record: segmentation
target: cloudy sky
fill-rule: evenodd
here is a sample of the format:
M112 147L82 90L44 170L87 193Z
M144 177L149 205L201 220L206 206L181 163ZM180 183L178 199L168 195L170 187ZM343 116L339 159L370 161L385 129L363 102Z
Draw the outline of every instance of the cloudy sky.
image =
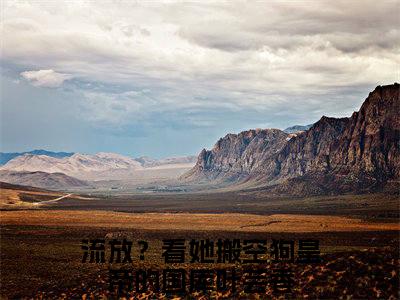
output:
M283 128L296 124L308 124L316 121L322 116L348 116L357 109L374 86L399 81L400 45L400 1L313 1L200 1L196 2L124 1L1 1L1 151L22 151L36 148L91 153L102 151L116 152L133 156L146 155L160 157L198 153L204 147L209 148L222 135L251 128Z

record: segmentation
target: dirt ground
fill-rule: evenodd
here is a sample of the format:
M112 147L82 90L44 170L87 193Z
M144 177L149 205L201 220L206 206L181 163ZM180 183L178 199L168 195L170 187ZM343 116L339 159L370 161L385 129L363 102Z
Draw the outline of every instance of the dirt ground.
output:
M0 211L0 225L68 226L116 228L131 228L149 230L172 230L223 231L250 232L327 232L350 231L383 231L400 230L400 222L371 222L355 218L321 215L295 215L285 214L263 215L229 213L217 214L179 213L129 213L98 211L31 210L19 210L15 211Z
M91 226L84 222L72 227L73 220L63 225L68 216L60 218L58 213L57 221L53 219L52 225L24 225L24 223L34 223L23 219L19 222L14 220L14 225L5 225L2 217L1 234L1 296L5 299L119 299L109 291L110 276L109 268L125 268L134 271L140 269L161 271L166 268L182 268L189 272L194 269L209 269L214 270L234 267L239 273L249 266L243 265L208 264L204 265L187 263L165 265L162 255L162 239L185 238L188 252L190 239L209 239L214 241L222 239L266 239L269 247L273 239L293 240L297 244L300 239L318 239L320 244L322 263L303 265L299 264L277 265L270 261L254 266L269 271L276 267L289 267L294 273L293 299L303 299L308 295L308 299L347 299L347 295L352 299L397 299L399 289L398 258L399 231L372 231L302 232L250 232L258 226L243 228L239 231L197 230L193 224L180 230L142 229L134 226L128 227L109 227L109 223L101 225L108 227ZM133 262L128 265L108 264L109 252L107 252L105 264L89 263L82 263L82 239L105 239L106 243L115 238L120 240L124 238L133 242L132 256ZM143 294L132 291L126 295L128 299L189 299L184 296L150 292ZM262 294L243 294L243 281L238 286L238 294L235 299L280 299L273 295L270 287ZM191 295L192 299L232 299L232 292L220 293L212 290L209 294L197 293ZM146 240L149 245L143 262L139 260L140 249L136 243L140 240ZM57 216L50 214L45 220ZM37 214L34 222L40 222Z
M109 289L111 267L128 268L134 272L139 269L162 271L166 268L182 268L189 274L193 269L211 269L232 268L242 273L250 266L214 263L207 265L186 263L180 264L165 264L162 255L163 239L180 238L186 239L186 254L189 255L189 240L209 239L215 241L219 239L265 239L271 245L272 240L293 240L297 248L299 239L313 239L319 241L322 261L316 264L277 264L270 260L252 267L262 268L264 276L272 276L271 270L277 267L289 268L293 271L294 281L292 299L399 299L399 240L398 197L394 195L350 195L335 197L296 199L260 199L237 195L189 195L173 195L145 196L139 195L107 196L75 195L53 203L48 201L66 194L58 193L23 191L2 191L1 197L6 206L0 211L1 279L0 299L118 299L117 295ZM134 261L128 265L82 263L82 239L105 239L107 245L113 239L124 239L133 241L132 256ZM144 293L129 291L124 294L125 299L282 299L282 295L275 295L269 284L263 293L245 293L243 289L244 281L239 281L237 293L212 291L191 293L188 288L186 296L151 291ZM139 260L140 250L137 243L142 239L150 244L143 261Z

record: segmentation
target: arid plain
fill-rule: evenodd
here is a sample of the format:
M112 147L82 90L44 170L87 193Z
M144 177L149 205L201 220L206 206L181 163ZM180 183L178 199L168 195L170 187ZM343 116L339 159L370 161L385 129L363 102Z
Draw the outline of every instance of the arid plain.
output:
M132 268L159 268L164 266L161 255L162 239L168 238L201 239L264 239L270 241L274 239L298 240L304 238L319 239L323 264L302 266L293 265L296 283L293 295L325 296L330 299L346 295L342 293L346 282L356 275L345 265L353 262L366 271L350 285L345 293L351 294L358 292L357 284L362 281L367 286L366 295L391 297L398 293L398 249L400 225L398 221L398 195L376 194L333 196L302 198L270 198L254 193L223 192L200 193L108 194L91 195L44 191L39 189L25 190L11 185L1 186L1 230L2 246L1 257L3 266L1 274L2 298L38 297L55 299L62 298L110 298L108 287L108 273L106 265L81 263L82 254L81 245L82 239L123 237L132 240L146 240L150 245L144 262L134 259ZM166 294L150 292L146 294L131 294L139 299L166 298ZM215 293L203 297L230 298L231 294ZM237 296L243 300L258 296L245 294L241 291ZM194 268L192 264L183 264L184 269ZM327 277L331 279L329 287L324 283ZM137 255L139 250L134 245L133 254ZM379 287L379 282L386 282L387 286ZM389 281L379 276L390 276ZM370 277L378 271L378 277ZM220 269L222 265L211 265Z

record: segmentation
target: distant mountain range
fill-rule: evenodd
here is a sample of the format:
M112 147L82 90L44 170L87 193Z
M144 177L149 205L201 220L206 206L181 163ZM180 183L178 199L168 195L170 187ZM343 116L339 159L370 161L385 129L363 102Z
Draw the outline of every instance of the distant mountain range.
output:
M196 162L197 156L187 156L169 157L160 159L156 159L146 156L135 158L132 159L138 162L144 167L153 167L162 165L173 164L191 163ZM42 155L54 158L61 158L70 157L77 153L73 152L56 152L44 150L40 149L41 150L34 150L26 152L14 152L12 153L0 152L0 165L4 165L9 161L17 157L26 155L30 155L35 156ZM99 153L94 156L104 156L108 154L115 157L117 156L120 158L129 159L129 157L113 153ZM91 155L81 154L80 155L89 156Z
M370 93L358 112L354 112L350 118L330 118L324 116L309 128L305 127L291 127L284 131L276 129L261 129L245 131L238 134L229 134L219 140L211 150L202 150L198 157L196 165L180 178L192 183L203 182L226 184L239 189L255 188L278 194L308 195L377 190L386 187L398 187L400 175L400 112L399 84L380 86Z
M22 152L6 153L0 152L0 165L4 165L5 164L12 159L16 157L21 156L26 154L37 155L45 155L50 157L59 158L69 157L73 155L75 153L69 152L56 152L48 151L40 149L41 150L35 150L27 152Z
M134 159L138 162L141 163L142 167L147 168L163 166L167 165L186 164L193 164L197 161L197 156L189 156L171 157L157 160L149 157L144 156Z
M78 178L85 179L94 179L102 173L112 176L111 171L121 169L127 171L136 170L142 168L141 164L134 159L113 153L100 153L93 155L89 155L76 153L71 156L60 158L56 158L44 155L37 155L27 154L14 158L1 167L2 170L23 171L33 172L38 171L50 173L61 173Z
M310 125L297 125L289 127L283 130L286 133L294 133L307 130L311 128L313 124L308 124Z
M62 157L57 157L46 155L30 154L37 151L33 151L16 156L4 165L0 167L0 180L6 182L21 184L29 181L29 185L46 188L52 188L59 183L58 188L69 187L75 183L80 187L84 185L83 180L87 185L86 181L111 180L133 179L135 176L139 176L136 171L154 169L152 168L163 169L185 168L188 169L193 166L196 160L195 156L165 158L159 160L143 157L136 159L113 153L98 153L93 155L76 153L66 156L58 155ZM49 180L54 180L54 186L47 184ZM70 177L68 178L60 178L60 174ZM54 152L44 151L47 153L54 154ZM51 176L54 174L59 174L56 176ZM76 181L71 180L71 178L76 179ZM17 180L20 175L20 181Z

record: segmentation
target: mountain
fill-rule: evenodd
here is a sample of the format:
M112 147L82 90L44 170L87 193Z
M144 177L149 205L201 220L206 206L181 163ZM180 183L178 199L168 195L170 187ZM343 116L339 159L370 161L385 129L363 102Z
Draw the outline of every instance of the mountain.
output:
M283 148L290 136L284 132L278 129L257 129L240 132L239 134L229 134L218 140L212 150L208 151L203 149L199 155L195 166L187 173L182 177L186 179L208 180L231 181L238 181L246 178L252 174L254 170L260 167L260 164Z
M330 118L324 116L309 129L296 134L289 134L276 129L254 130L246 131L236 135L229 134L218 141L211 151L204 150L199 154L195 167L180 178L192 182L208 180L233 184L241 188L262 187L276 193L309 194L316 194L364 191L381 188L399 180L400 176L400 116L399 84L379 86L368 96L358 112L354 112L350 118Z
M147 156L142 156L138 158L136 158L134 159L142 165L142 166L146 166L151 165L157 161L157 160Z
M0 170L21 171L27 171L31 172L36 171L40 171L48 173L63 173L67 175L82 179L95 179L99 177L103 179L114 177L114 172L129 172L134 170L143 169L140 163L131 158L112 153L98 153L94 155L89 155L76 153L69 157L57 158L44 155L37 155L27 154L14 158L1 167Z
M40 188L29 186L18 185L0 181L0 189L17 190L29 191L36 192L49 192L51 191Z
M147 157L142 157L136 159L113 153L107 153L101 152L94 155L75 153L71 156L67 157L57 158L45 155L24 154L16 157L8 162L0 168L0 170L33 172L38 171L49 173L62 173L79 179L90 180L107 180L132 179L137 176L144 176L136 172L142 170L144 171L152 169L178 169L185 171L194 165L196 158L195 156L172 157L158 160ZM171 176L176 173L172 171Z
M1 170L0 173L0 181L8 183L47 189L66 189L88 187L89 185L86 181L80 180L66 175L61 173L32 172L21 172Z
M295 125L287 128L283 130L286 133L297 133L295 132L305 131L312 127L313 124L308 124L310 125Z
M196 162L197 158L196 156L190 156L170 157L162 159L155 159L145 156L141 156L143 157L135 158L136 162L137 160L143 167L147 168L164 166L169 167L172 165L193 164Z
M65 152L55 152L43 150L39 149L41 150L35 150L27 152L20 152L8 153L0 152L0 165L4 165L5 164L12 159L16 157L21 156L26 154L39 155L45 155L51 157L58 158L69 157L73 155L75 153Z

